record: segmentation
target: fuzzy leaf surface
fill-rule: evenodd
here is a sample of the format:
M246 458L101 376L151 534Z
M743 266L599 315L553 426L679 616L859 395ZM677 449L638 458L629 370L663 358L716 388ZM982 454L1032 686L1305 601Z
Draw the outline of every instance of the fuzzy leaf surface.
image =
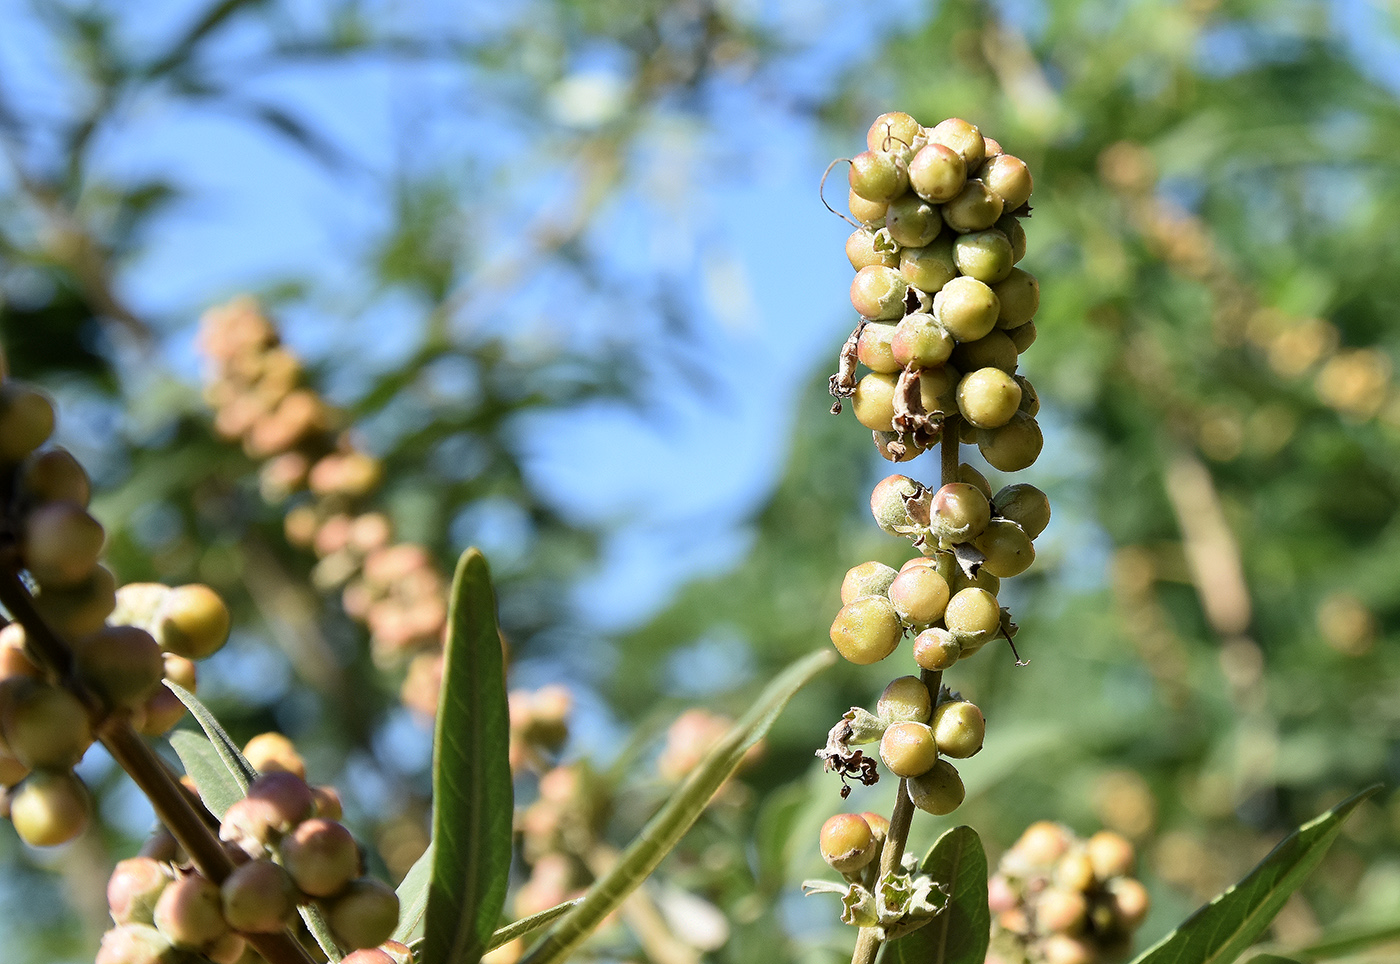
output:
M232 804L245 796L234 776L210 741L189 730L176 730L169 734L169 742L179 758L186 772L193 780L203 802L215 816L222 818Z
M1291 895L1325 855L1347 816L1380 788L1376 785L1356 794L1297 829L1269 853L1247 876L1191 915L1182 925L1134 960L1133 964L1230 964L1258 939Z
M431 964L476 964L489 946L505 900L512 850L513 790L508 758L509 726L502 646L496 619L496 602L485 557L472 547L459 558L451 590L448 634L444 653L443 686L436 723L433 768L432 868L425 911L423 960Z
M192 693L170 680L165 680L164 684L182 701L208 737L214 749L236 782L241 796L245 795L249 785L258 774L208 708Z

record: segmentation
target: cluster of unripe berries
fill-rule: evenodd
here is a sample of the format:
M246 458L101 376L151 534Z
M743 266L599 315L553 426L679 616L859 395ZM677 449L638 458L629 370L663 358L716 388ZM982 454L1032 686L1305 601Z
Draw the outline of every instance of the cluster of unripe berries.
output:
M163 683L166 678L193 692L196 661L214 654L227 640L231 618L216 592L198 583L174 588L152 584L133 584L117 589L114 575L99 563L105 537L103 527L86 511L92 490L86 472L70 452L56 446L44 447L56 421L52 404L41 392L12 380L0 381L0 503L5 507L0 529L7 578L23 570L32 582L35 611L72 659L72 667L56 665L18 621L0 629L0 783L7 787L2 804L21 838L36 847L71 841L85 828L91 804L85 788L72 770L95 739L95 729L111 714L121 714L143 734L165 733L184 715L185 707Z
M383 666L411 663L401 696L405 704L427 715L435 714L440 681L441 645L447 617L447 580L425 547L395 542L392 524L385 514L357 508L378 489L383 472L379 460L357 447L349 433L336 433L336 414L314 389L304 384L301 360L281 342L275 327L250 299L239 299L208 312L202 322L200 345L210 364L205 397L215 409L215 429L226 438L240 440L251 458L265 459L260 476L262 496L273 505L293 500L285 515L285 533L292 544L312 551L319 558L312 579L321 590L339 590L346 613L368 626L374 658Z
M267 734L249 743L250 760L268 768L224 814L218 832L236 868L220 886L194 869L169 834L161 830L139 856L119 862L108 883L109 908L116 926L105 934L96 964L169 964L206 958L217 964L248 964L261 959L245 944L244 935L274 933L296 923L297 906L315 901L337 941L343 948L367 952L345 959L362 964L380 960L368 952L387 953L400 964L412 964L405 946L388 941L398 923L398 900L391 887L364 875L361 849L342 823L339 797L331 787L309 787L301 774L280 766L300 767L300 758L283 736Z
M1018 219L1028 214L1032 182L1026 165L965 121L953 117L926 129L906 113L893 112L879 116L867 134L868 149L851 160L849 207L859 226L846 242L847 255L856 272L850 299L863 320L847 342L840 371L832 380L833 395L850 397L857 421L873 431L878 451L893 462L913 458L938 440L946 416L960 414L962 440L976 443L991 466L1014 472L1033 464L1044 442L1035 418L1039 401L1029 381L1016 373L1018 356L1034 341L1039 289L1035 277L1015 266L1025 253L1025 234ZM856 381L854 360L870 370Z
M1097 964L1126 957L1133 934L1146 917L1151 902L1145 888L1134 876L1135 852L1129 840L1111 831L1100 831L1084 841L1067 828L1049 821L1032 824L1001 860L995 874L989 880L989 900L993 918L992 945L987 957L988 964Z

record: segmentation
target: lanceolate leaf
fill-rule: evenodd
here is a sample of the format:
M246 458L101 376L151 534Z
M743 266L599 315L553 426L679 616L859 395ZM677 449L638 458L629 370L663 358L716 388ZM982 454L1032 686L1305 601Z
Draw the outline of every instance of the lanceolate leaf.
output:
M948 889L949 901L947 907L927 924L915 931L888 943L881 957L882 964L983 964L989 943L990 917L987 882L988 864L980 839L970 827L960 826L949 830L940 837L924 860L921 870Z
M431 843L411 868L400 883L396 891L400 904L400 923L394 932L393 939L407 944L421 923L426 911L434 857L434 848Z
M746 751L766 733L788 701L807 681L834 662L837 654L828 647L792 664L771 682L748 712L711 751L632 842L612 870L594 883L585 897L525 959L525 964L559 964L647 877L680 840L716 792L737 767Z
M1298 962L1291 959L1272 954L1265 953L1253 957L1248 960L1247 964L1298 964Z
M172 681L164 680L165 685L184 703L206 734L213 747L238 785L241 796L246 794L249 783L257 777L257 773L213 715L195 695Z
M500 928L494 933L488 950L492 950L520 937L527 935L548 925L582 902L583 898L578 898L560 904Z
M201 799L214 815L222 818L230 806L244 795L233 775L209 740L189 730L177 730L169 734L169 741L182 763L187 774L193 779Z
M442 689L436 724L433 770L432 869L426 908L423 960L432 964L476 964L489 945L504 904L511 860L513 793L508 757L508 716L502 647L496 620L495 599L485 558L473 547L459 559L452 587Z
M1378 790L1378 786L1360 792L1306 824L1282 841L1250 874L1193 914L1178 928L1140 956L1132 964L1230 964L1261 935L1296 888L1318 864L1337 835L1345 818L1359 805Z
M1324 961L1353 955L1385 945L1400 945L1400 924L1390 924L1385 926L1326 935L1320 940L1303 948L1290 950L1289 956L1307 964L1316 961Z

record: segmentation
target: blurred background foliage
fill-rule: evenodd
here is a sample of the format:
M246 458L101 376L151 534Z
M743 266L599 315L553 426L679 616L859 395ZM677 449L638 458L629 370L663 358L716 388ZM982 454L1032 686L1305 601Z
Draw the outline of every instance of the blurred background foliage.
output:
M950 681L988 715L988 748L963 768L971 796L958 813L997 853L1035 818L1119 830L1136 841L1155 906L1144 943L1245 871L1287 830L1359 787L1400 777L1400 447L1393 308L1400 296L1400 49L1395 5L1357 0L881 3L529 0L467 5L336 0L174 0L145 4L0 1L0 333L13 373L52 390L62 405L61 437L95 473L113 566L122 580L209 581L234 605L238 632L201 678L201 691L237 738L276 728L296 738L316 780L340 786L351 822L385 872L399 875L423 843L429 729L399 701L403 661L370 659L365 632L313 578L317 558L284 538L284 506L260 492L260 460L213 430L194 339L199 313L241 291L257 295L356 445L383 461L385 484L365 500L446 567L466 544L482 545L494 565L516 687L562 682L572 690L571 732L559 755L522 762L521 801L536 798L534 770L585 776L565 788L587 827L561 843L563 889L584 882L642 823L678 767L663 732L688 704L734 713L775 668L825 642L844 570L872 557L898 565L909 552L874 528L863 504L887 469L849 416L830 417L824 382L850 323L842 223L821 211L815 186L828 157L855 153L870 119L885 110L968 118L1030 164L1036 180L1026 265L1042 280L1038 343L1024 360L1044 405L1045 454L1022 478L1049 490L1055 513L1033 572L1005 587L1028 667L993 649L956 669ZM590 952L628 960L839 961L850 949L830 904L798 897L797 881L820 872L815 830L843 804L811 753L847 705L870 705L895 667L832 670L793 702L754 764L667 862L648 900ZM95 750L82 770L101 797L102 828L59 852L34 853L0 830L0 904L9 961L89 961L103 926L106 867L139 846L151 813ZM1302 946L1339 927L1400 923L1400 796L1385 792L1355 815L1331 856L1274 926L1280 944ZM545 853L525 840L518 881L540 891ZM888 782L856 793L846 808L888 811ZM921 850L953 819L919 816L911 840ZM903 470L930 481L938 466L928 455Z

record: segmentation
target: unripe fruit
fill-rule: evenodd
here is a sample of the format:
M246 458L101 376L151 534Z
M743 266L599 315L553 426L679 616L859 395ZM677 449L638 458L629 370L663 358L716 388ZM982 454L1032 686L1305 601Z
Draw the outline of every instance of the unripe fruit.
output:
M993 330L1000 309L995 293L988 285L972 277L956 277L945 284L934 298L934 309L937 320L958 342L974 341L983 337Z
M1097 879L1102 882L1114 877L1126 876L1132 872L1135 861L1134 849L1131 843L1121 835L1106 829L1094 834L1086 843L1085 849Z
M67 449L55 447L50 449L32 454L26 461L21 471L20 482L26 501L30 504L38 504L46 502L68 501L85 508L89 502L91 494L91 485L88 475L76 458Z
M1022 400L1019 410L1034 418L1039 413L1040 407L1038 396L1031 382L1024 376L1019 375L1014 376L1022 391ZM1023 327L1033 329L1035 325L1031 324Z
M329 897L340 891L360 873L360 852L349 831L342 824L322 819L310 819L297 826L293 832L281 842L280 849L283 864L301 891L313 897Z
M877 846L882 845L887 838L890 824L888 818L882 815L868 811L861 814L869 826Z
M214 964L242 964L247 947L245 939L232 931L227 931L201 952Z
M862 224L871 227L882 222L885 216L887 208L887 203L870 201L859 195L852 189L848 194L848 207L853 217Z
M932 700L927 686L916 676L904 676L891 681L883 691L877 703L877 715L885 722L905 722L928 723L932 712Z
M895 330L895 324L884 322L869 322L862 328L858 341L858 360L876 373L896 373L904 366L895 360L891 350L891 340Z
M955 593L950 600L944 615L945 626L965 648L968 643L984 643L995 636L1000 630L1000 610L995 596L983 589L967 588Z
M961 155L948 145L929 143L920 150L908 164L908 175L911 188L922 199L935 203L948 201L959 194L967 180L967 166Z
M197 873L191 873L179 877L167 886L159 898L154 911L154 923L158 930L176 947L197 951L211 944L228 932L229 926L223 918L221 892L217 885Z
M304 779L306 774L304 762L290 739L280 733L268 732L252 737L243 750L243 754L259 773L267 773L276 771L292 773Z
M870 151L884 151L891 152L900 146L910 146L923 135L923 130L915 118L904 112L895 111L881 114L871 125L867 133L867 146Z
M103 629L109 616L114 612L117 602L115 576L105 567L97 564L86 579L72 586L59 587L51 586L41 588L34 598L36 609L51 627L67 638L77 638Z
M1131 931L1140 926L1150 909L1151 900L1146 889L1137 879L1122 877L1108 881L1107 890L1120 928L1125 931Z
M916 248L903 248L900 252L899 268L901 276L908 284L926 293L936 293L958 274L953 252L953 239L946 235L940 235L927 246Z
M11 380L0 383L0 462L18 463L45 442L53 432L55 415L52 403L47 396L33 388Z
M981 491L990 501L992 497L992 490L990 484L986 478L979 470L967 463L960 463L958 470L958 481L973 485Z
M957 397L959 411L968 422L980 429L996 428L1009 422L1018 410L1021 399L1021 389L1012 376L1001 369L988 367L976 370L963 377L958 386Z
M989 160L979 169L978 176L986 184L989 189L1003 200L1005 210L1009 212L1018 209L1028 201L1032 191L1032 178L1024 161L1011 155L1001 154Z
M955 239L953 246L954 262L962 273L988 284L993 284L1006 279L1014 268L1015 260L1010 242L1002 232L992 229L963 234Z
M897 574L886 593L902 621L914 627L926 627L941 619L951 594L947 583L934 568L922 566Z
M228 639L231 622L230 614L222 598L206 585L190 584L173 588L164 599L155 633L162 649L193 660L204 659L218 651Z
M856 874L870 863L878 853L879 848L869 825L863 816L855 814L837 814L826 820L820 832L820 851L823 858L832 868L843 874Z
M90 796L79 778L69 770L35 770L13 790L10 800L10 818L19 837L31 846L42 847L66 843L81 834L88 824L91 808Z
M870 561L851 568L843 579L841 590L841 597L843 605L847 604L860 597L870 595L884 595L898 573L893 568L876 561Z
M144 704L140 713L141 721L138 728L143 735L158 736L167 733L185 716L186 708L181 700L167 686L161 685ZM191 693L195 693L197 688L197 671L194 662L170 653L163 653L163 677Z
M7 752L0 752L0 787L9 788L13 787L19 783L30 773L30 769L12 756ZM4 808L3 794L0 794L0 808Z
M979 708L969 701L955 700L942 703L934 709L932 725L937 746L940 754L957 759L970 757L981 750L985 735L985 720Z
M924 247L931 243L940 233L943 223L939 209L916 195L906 194L889 202L886 214L886 229L893 240L903 247Z
M44 673L30 657L28 652L25 632L21 624L14 622L0 629L0 679L21 676L43 679Z
M1036 896L1035 913L1037 929L1044 933L1077 933L1085 924L1088 911L1088 903L1083 892L1050 887Z
M354 949L370 948L381 944L392 936L399 919L399 900L394 891L382 882L368 877L355 880L339 895L327 902L325 909L328 925L339 944Z
M853 232L848 238L845 248L847 256L853 268L858 271L866 266L875 265L897 268L900 262L900 254L892 246L880 251L876 246L876 234L864 227Z
M930 527L941 539L951 543L971 542L990 522L990 506L985 496L975 485L958 482L943 485L935 494L930 507Z
M1070 848L1072 841L1072 834L1062 825L1049 821L1037 821L1028 827L1013 846L1018 855L1033 867L1046 868L1062 857Z
M953 338L929 313L917 312L906 315L895 327L889 344L892 360L898 367L932 368L948 360L955 346Z
M906 527L912 524L906 505L906 499L915 497L925 489L922 485L903 475L891 475L882 480L873 488L870 502L872 514L879 527L889 535L900 535L897 527Z
M393 957L377 948L368 948L355 951L343 958L340 964L397 964Z
M288 829L313 816L315 808L315 798L303 778L294 773L281 771L274 771L260 775L250 785L247 792L247 799L266 801L274 808L279 818L278 827Z
M1003 212L1003 200L989 190L981 180L972 177L966 181L958 194L943 205L942 214L945 222L956 231L963 234L991 229Z
M152 923L156 904L165 888L171 883L172 875L165 864L149 857L138 856L118 862L109 879L106 892L110 913L115 923Z
M67 502L54 502L38 506L25 518L24 535L24 555L26 567L41 587L66 587L78 585L92 574L102 550L105 536L101 525L78 504Z
M1004 213L993 227L1005 235L1011 247L1013 261L1018 263L1025 257L1027 244L1026 233L1020 222L1020 219L1010 214Z
M272 933L282 930L295 913L298 895L293 881L283 868L267 859L257 859L236 867L222 885L221 894L224 918L233 930L245 933Z
M1096 949L1089 941L1062 934L1052 934L1041 943L1041 951L1045 964L1094 964L1097 959Z
M977 442L979 450L986 461L999 471L1014 472L1027 468L1035 462L1044 444L1043 435L1033 417L1018 411L1008 423L997 428L978 431Z
M984 154L986 158L991 158L1004 152L1003 148L997 140L983 135L984 145Z
M845 659L858 665L869 665L884 659L896 649L903 633L903 627L893 605L884 596L867 596L855 600L843 607L836 616L831 627L830 636L833 644Z
M866 427L876 431L891 432L894 413L893 404L897 379L894 373L872 372L862 377L857 384L851 399L852 409L858 422Z
M973 543L986 557L982 568L999 578L1009 578L1021 574L1034 562L1035 552L1031 539L1018 524L1008 519L994 519Z
M186 955L174 948L153 926L137 923L120 924L103 934L100 947L94 964L174 964L185 959Z
M893 432L872 431L872 437L879 454L888 461L898 463L910 461L927 451L929 445L921 438L916 440L907 435L903 435ZM903 446L903 450L899 452L892 450L890 446L896 442Z
M956 413L956 385L960 376L953 366L947 364L922 370L919 375L919 385L921 404L927 413L947 415Z
M951 148L962 156L969 170L975 170L985 157L985 141L977 127L959 118L948 118L926 132L926 137L930 143L942 144Z
M961 656L961 647L957 640L945 629L936 627L921 632L913 641L913 656L916 662L921 668L931 671L939 671L951 668Z
M905 192L909 186L907 166L901 158L893 154L880 151L864 151L852 158L848 176L848 180L851 190L864 199L876 202L890 202Z
M1035 322L1030 322L1017 328L1008 330L1008 334L1019 355L1025 352L1036 339L1037 331Z
M907 791L910 799L918 809L937 815L945 815L955 810L964 801L966 792L962 780L954 767L945 760L938 759L928 771L910 779L907 784Z
M908 284L898 270L880 265L870 265L859 270L852 282L850 293L852 303L859 314L870 320L896 320L904 314L904 304Z
M316 802L316 816L327 820L338 821L343 818L343 806L338 792L332 786L317 786L311 788Z
M1009 376L1014 374L1018 361L1018 353L1012 340L1004 331L994 329L982 338L957 345L951 357L952 363L961 371L970 373L983 368L993 368L1004 372Z
M1056 884L1066 889L1086 891L1094 885L1094 876L1093 867L1086 853L1081 849L1072 849L1056 862L1052 877Z
M926 723L910 722L900 722L887 727L880 743L880 757L893 774L903 779L926 773L937 761L938 753L932 729Z
M1021 269L1013 267L1004 278L992 286L999 299L1000 313L996 326L1003 329L1016 329L1031 321L1039 307L1039 285L1035 276Z
M80 676L109 706L135 710L152 697L161 685L165 664L160 647L149 633L135 626L111 626L74 642L74 651Z
M87 712L82 703L67 690L28 678L18 678L14 687L6 687L4 704L0 715L5 741L14 757L27 767L61 769L74 766L81 760L93 738Z

